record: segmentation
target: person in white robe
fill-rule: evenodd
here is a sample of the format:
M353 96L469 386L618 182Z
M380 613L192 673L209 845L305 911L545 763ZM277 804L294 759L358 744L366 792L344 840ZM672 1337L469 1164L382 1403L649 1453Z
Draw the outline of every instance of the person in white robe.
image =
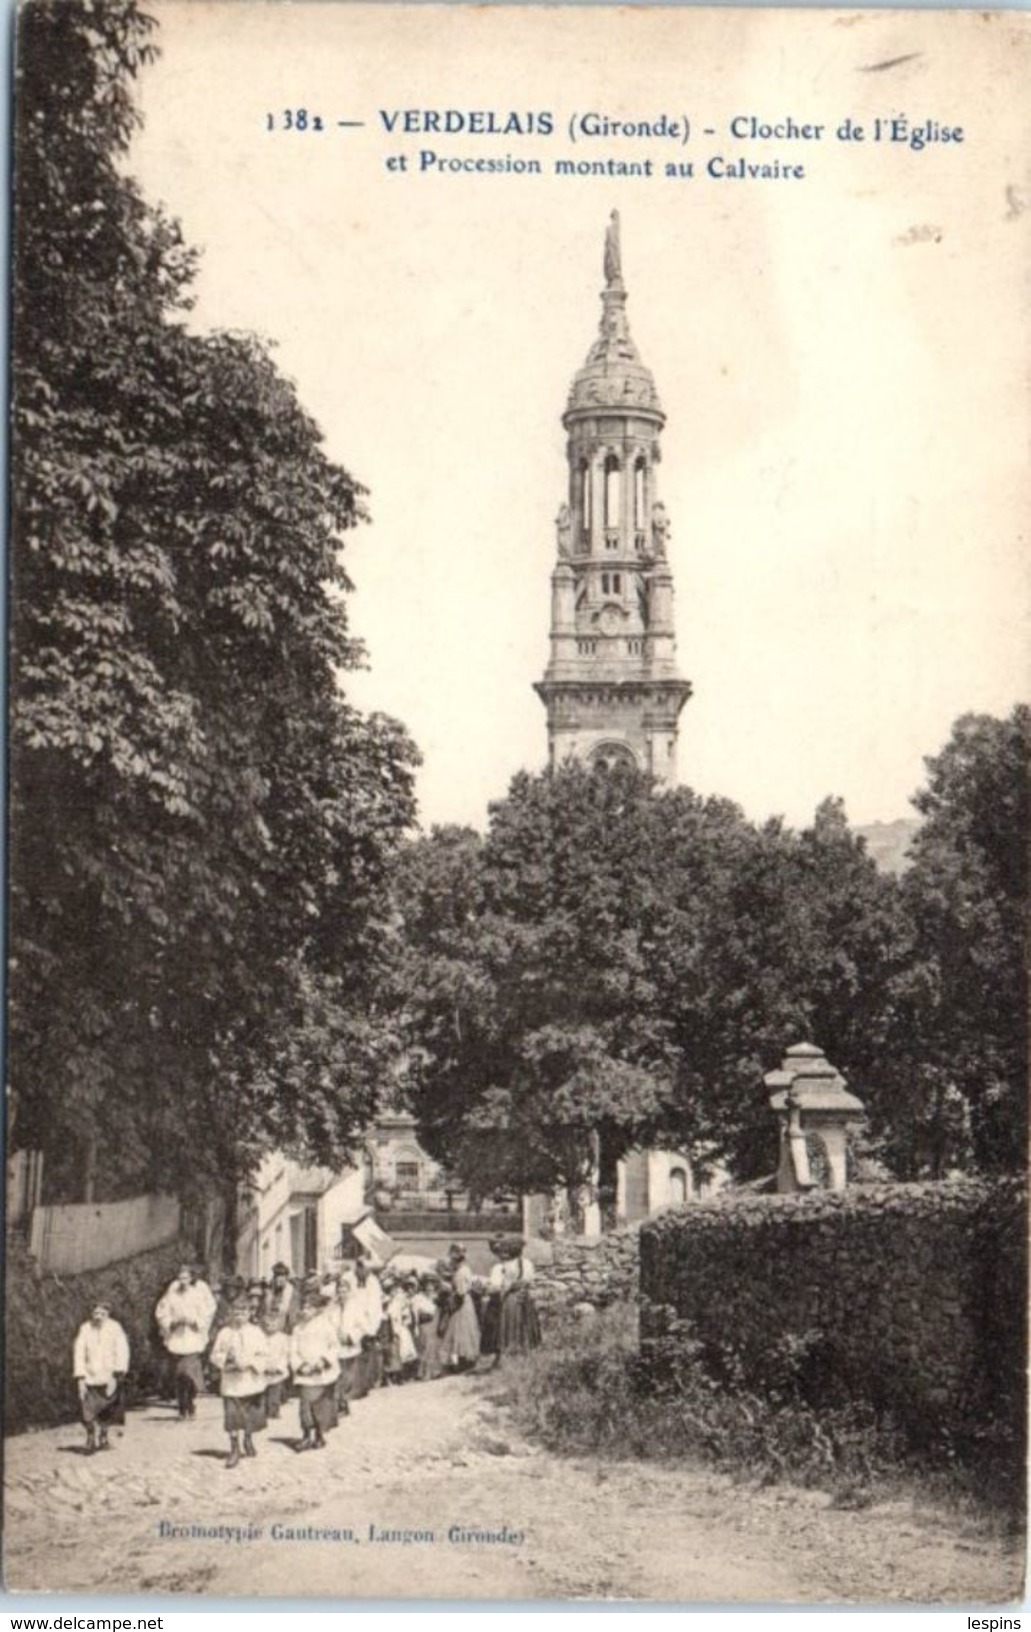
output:
M176 1278L156 1305L155 1316L163 1344L174 1362L176 1399L180 1419L196 1416L196 1394L204 1387L202 1357L207 1347L217 1304L210 1287L195 1275L191 1264L182 1264Z
M380 1333L384 1318L383 1296L380 1282L367 1258L359 1258L355 1265L356 1296L361 1314L362 1327L361 1356L358 1387L361 1394L367 1394L380 1384L382 1373L382 1358L380 1346Z
M227 1470L236 1467L241 1459L241 1434L243 1456L257 1456L252 1434L266 1427L266 1374L268 1358L268 1340L260 1325L252 1321L250 1300L242 1297L232 1305L228 1323L217 1332L210 1356L211 1365L219 1372L225 1431L229 1435L230 1448L226 1464Z
M266 1416L270 1419L278 1418L281 1412L286 1384L290 1374L289 1359L289 1336L279 1323L279 1317L275 1311L269 1310L263 1314L260 1323L266 1339L265 1392Z
M338 1339L340 1372L337 1385L337 1401L340 1414L350 1415L350 1400L357 1396L362 1358L362 1339L365 1334L365 1310L355 1282L349 1274L343 1273L338 1278L336 1299L334 1310Z
M290 1367L298 1394L302 1437L295 1449L302 1451L325 1448L325 1434L337 1424L336 1387L339 1376L339 1337L332 1306L324 1303L316 1289L303 1293L301 1308L290 1339Z
M111 1318L109 1305L101 1301L93 1306L89 1319L80 1326L73 1343L73 1374L78 1393L81 1417L86 1431L85 1455L111 1449L108 1434L109 1426L124 1424L124 1405L123 1386L130 1365L130 1350L127 1335L119 1322Z
M393 1274L384 1275L382 1285L385 1300L384 1315L386 1328L385 1341L382 1345L384 1374L389 1383L399 1384L411 1374L411 1368L418 1358L414 1340L414 1323L409 1294L401 1281Z

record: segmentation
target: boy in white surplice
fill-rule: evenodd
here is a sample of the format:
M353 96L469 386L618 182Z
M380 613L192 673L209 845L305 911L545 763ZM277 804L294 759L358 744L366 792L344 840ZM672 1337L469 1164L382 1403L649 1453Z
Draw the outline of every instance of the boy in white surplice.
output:
M262 1328L250 1320L250 1307L248 1299L239 1299L232 1305L228 1323L218 1331L211 1351L210 1362L220 1372L220 1392L223 1402L224 1426L231 1442L226 1468L233 1469L241 1460L240 1436L243 1441L243 1456L256 1457L253 1434L266 1426L266 1401L268 1341Z
M195 1396L204 1388L202 1357L207 1345L217 1305L210 1287L195 1275L191 1265L183 1263L176 1277L156 1306L155 1317L165 1348L174 1361L176 1394L180 1419L195 1416Z
M110 1449L108 1430L110 1426L124 1423L123 1381L129 1369L130 1354L127 1336L121 1325L110 1317L109 1306L102 1301L93 1306L90 1317L79 1329L73 1346L73 1373L78 1391L82 1420L86 1430L86 1454Z

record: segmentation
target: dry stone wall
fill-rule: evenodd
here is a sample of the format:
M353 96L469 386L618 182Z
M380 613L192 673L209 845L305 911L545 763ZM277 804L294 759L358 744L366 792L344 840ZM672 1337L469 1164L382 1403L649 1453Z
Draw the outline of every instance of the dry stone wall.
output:
M52 1425L76 1419L78 1404L72 1376L72 1350L75 1334L98 1298L110 1304L111 1312L127 1331L131 1353L129 1395L138 1397L153 1390L158 1381L162 1352L153 1315L155 1304L183 1260L193 1258L190 1244L178 1240L106 1267L69 1276L42 1275L17 1236L8 1237L5 1268L5 1339L4 1398L6 1431L19 1432L30 1426Z
M702 1342L713 1354L732 1352L749 1377L768 1375L770 1355L787 1340L820 1350L823 1380L830 1376L847 1392L893 1409L909 1423L931 1431L1005 1418L1006 1432L1023 1434L1026 1264L1026 1190L1013 1180L995 1184L967 1180L937 1184L884 1185L798 1196L733 1195L661 1215L641 1228L642 1340L654 1346L676 1333Z
M634 1226L595 1238L561 1237L550 1242L545 1250L535 1254L534 1297L543 1315L588 1304L598 1309L618 1301L636 1300L638 1292L638 1262L639 1226Z

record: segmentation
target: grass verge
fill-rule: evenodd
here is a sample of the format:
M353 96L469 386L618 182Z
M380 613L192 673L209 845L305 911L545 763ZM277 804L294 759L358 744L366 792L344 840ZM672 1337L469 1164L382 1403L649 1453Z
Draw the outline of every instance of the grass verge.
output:
M771 1355L762 1386L748 1385L735 1355L729 1349L713 1355L682 1333L645 1359L639 1354L636 1307L618 1303L589 1320L557 1318L550 1327L545 1346L532 1355L509 1360L492 1378L492 1392L524 1432L559 1454L589 1454L670 1463L699 1462L762 1484L785 1482L827 1490L837 1506L859 1508L903 1493L961 1509L972 1519L979 1514L1017 1533L1023 1526L1023 1461L984 1453L976 1432L964 1440L943 1433L934 1441L915 1444L903 1425L865 1400L833 1396L819 1376L819 1337L790 1337Z

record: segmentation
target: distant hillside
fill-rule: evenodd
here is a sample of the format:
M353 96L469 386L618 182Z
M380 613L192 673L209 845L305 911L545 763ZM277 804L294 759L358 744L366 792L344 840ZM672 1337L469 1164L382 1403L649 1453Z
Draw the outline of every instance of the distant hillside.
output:
M903 872L907 864L907 850L920 825L919 818L902 818L889 822L876 822L855 828L856 832L865 839L867 850L880 870L895 874Z

